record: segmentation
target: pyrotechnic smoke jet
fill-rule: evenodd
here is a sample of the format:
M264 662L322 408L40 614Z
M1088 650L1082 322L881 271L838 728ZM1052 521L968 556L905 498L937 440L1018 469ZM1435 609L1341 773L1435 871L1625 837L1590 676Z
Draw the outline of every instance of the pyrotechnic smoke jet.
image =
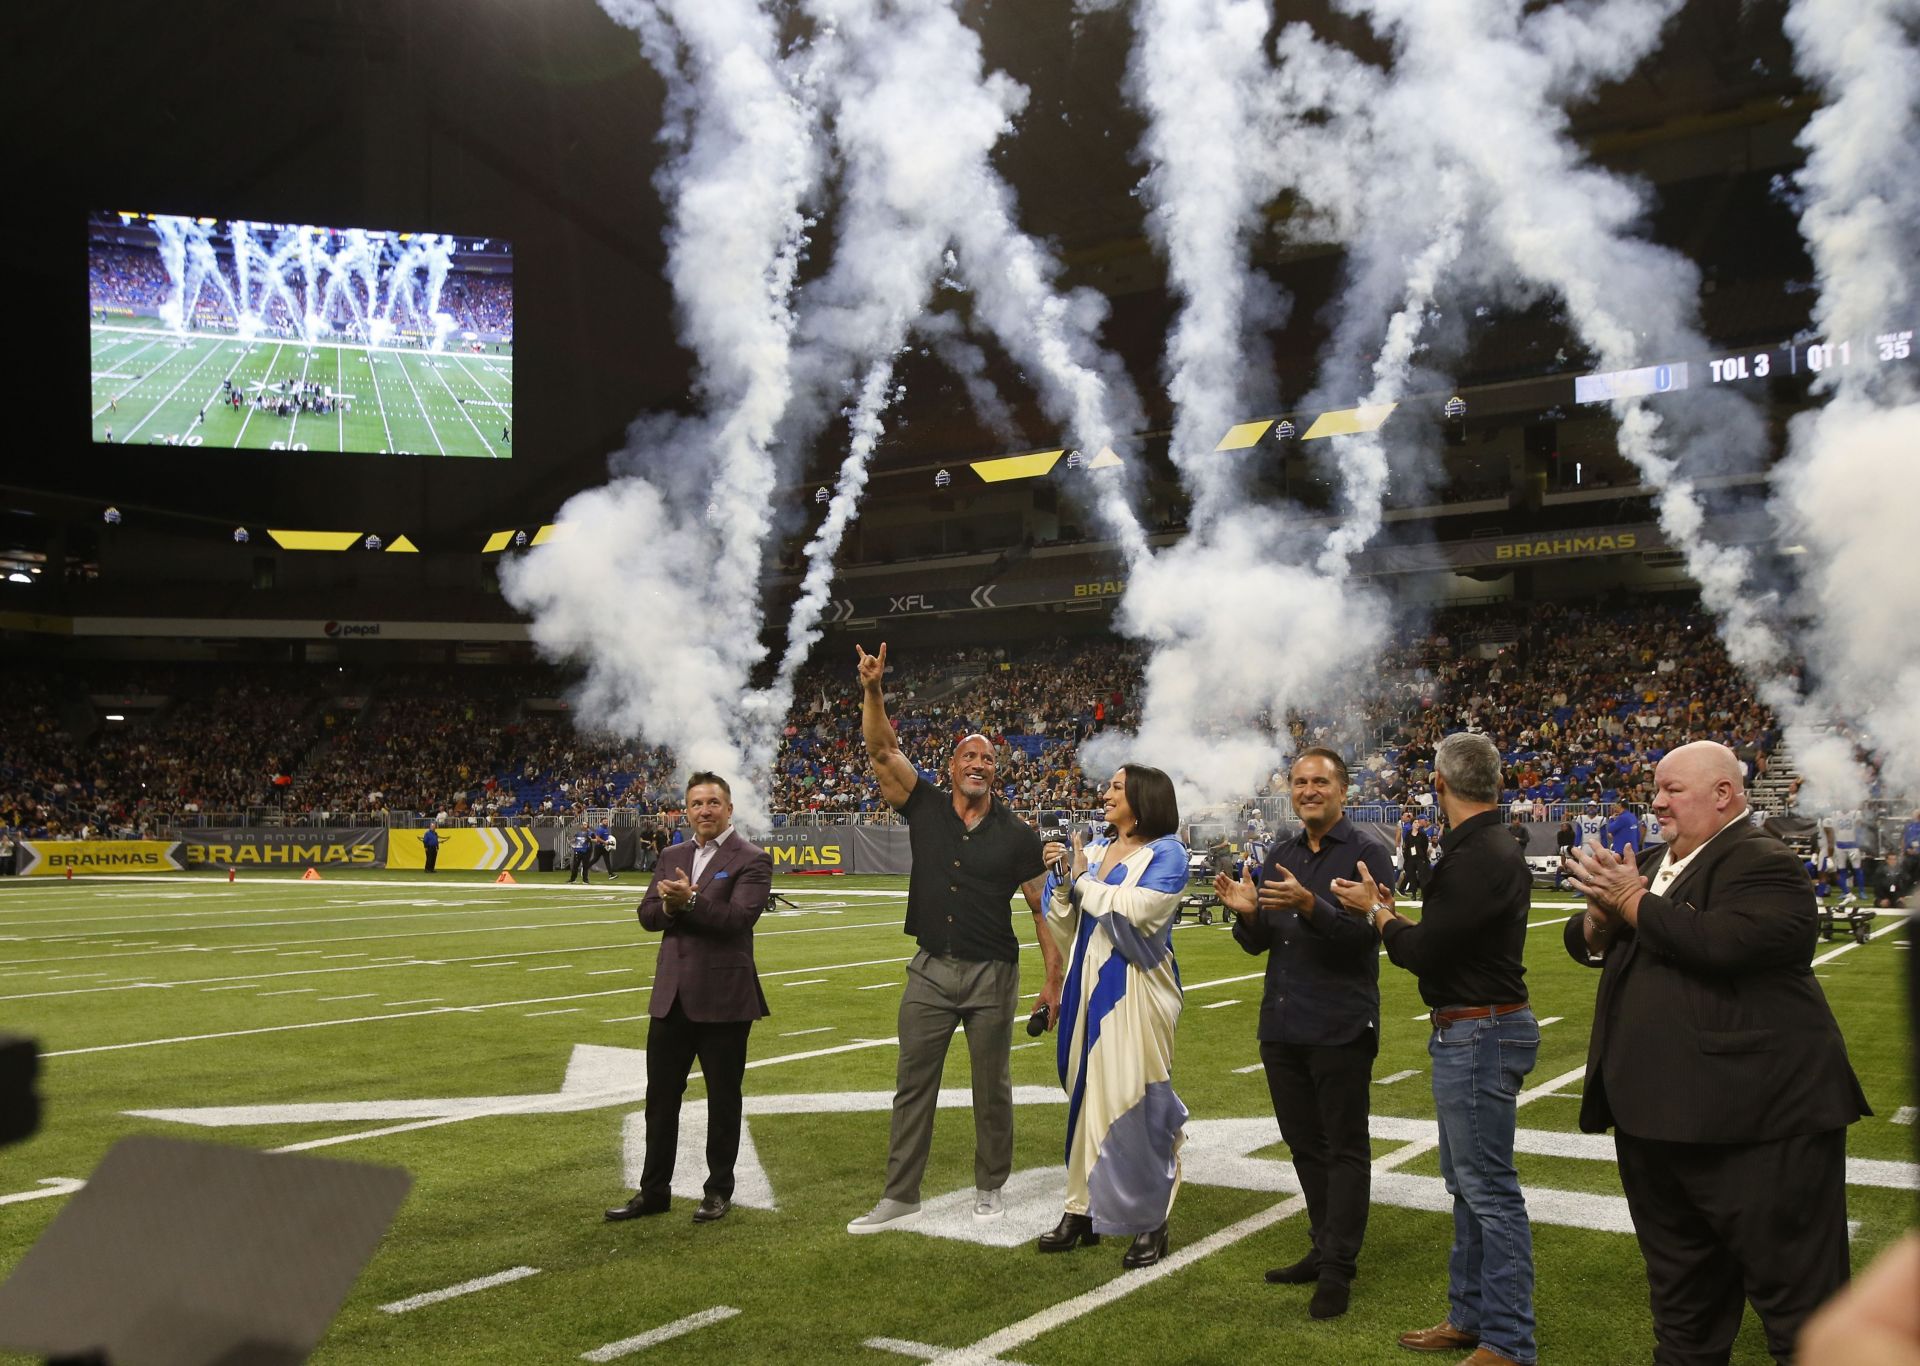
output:
M1429 170L1439 182L1455 176L1470 197L1463 277L1470 281L1508 273L1517 284L1561 299L1571 328L1594 353L1599 370L1625 370L1707 351L1695 325L1698 276L1690 261L1635 235L1643 199L1623 181L1587 163L1568 131L1563 101L1633 68L1678 4L1673 0L1632 0L1526 15L1518 0L1492 4L1469 0L1355 0L1353 6L1392 47L1394 66L1384 88L1390 101L1408 79L1420 85L1424 98L1372 123L1373 148ZM1783 662L1782 643L1768 620L1778 601L1754 588L1754 566L1747 551L1711 541L1693 481L1703 474L1759 467L1765 432L1753 403L1730 390L1707 390L1657 412L1638 393L1614 399L1620 449L1655 491L1660 522L1685 559L1738 664L1761 680L1776 675ZM1456 78L1463 69L1477 74L1471 83Z
M1083 748L1082 767L1098 774L1131 758L1164 767L1180 787L1183 807L1205 806L1261 791L1285 748L1287 712L1308 702L1329 706L1385 639L1386 614L1376 594L1346 583L1344 553L1330 573L1311 567L1311 542L1296 513L1252 500L1238 464L1214 452L1221 435L1240 418L1257 380L1249 364L1260 330L1276 321L1275 292L1251 267L1250 254L1267 203L1282 186L1262 145L1274 74L1263 51L1271 16L1265 0L1138 0L1127 89L1149 121L1140 151L1150 167L1142 183L1151 235L1167 261L1169 287L1180 302L1164 360L1174 419L1170 452L1191 503L1188 535L1157 555L1132 556L1117 620L1121 630L1149 645L1139 731L1134 737L1108 732Z
M1920 389L1914 345L1920 338L1920 252L1913 229L1920 212L1920 126L1913 95L1920 87L1919 6L1909 0L1796 0L1785 21L1798 69L1826 100L1800 135L1808 156L1797 182L1804 201L1801 224L1821 290L1814 317L1834 355L1815 383L1828 402L1792 421L1789 456L1776 473L1774 511L1786 540L1799 543L1810 691L1806 704L1786 710L1787 731L1796 764L1808 780L1802 807L1813 810L1857 802L1866 786L1853 754L1857 743L1878 760L1887 795L1920 795L1920 640L1912 630L1901 589L1920 578L1910 501L1876 508L1876 493L1906 499L1920 442Z
M1183 310L1169 361L1177 379L1182 354L1221 354L1244 334L1230 306L1245 244L1228 230L1277 188L1292 188L1307 204L1304 223L1350 245L1352 283L1327 373L1359 377L1359 358L1377 348L1365 401L1389 403L1404 391L1426 315L1440 293L1512 303L1555 295L1602 369L1621 370L1705 351L1692 322L1697 275L1684 259L1634 236L1642 200L1629 186L1587 164L1569 135L1563 103L1631 70L1650 48L1678 0L1626 0L1526 13L1519 0L1351 0L1340 7L1368 20L1393 53L1390 70L1373 67L1296 24L1276 44L1282 71L1270 82L1220 42L1233 25L1255 26L1249 6L1141 0L1132 90L1150 115L1148 191ZM1348 596L1340 584L1351 558L1377 531L1388 463L1377 436L1342 449L1344 525L1305 569L1298 530L1283 516L1246 512L1219 460L1201 460L1202 430L1174 449L1196 503L1195 532L1152 573L1135 571L1119 620L1154 647L1138 749L1187 774L1204 797L1238 795L1220 780L1263 767L1250 757L1236 761L1217 737L1252 715L1278 726L1299 699L1321 704L1377 647L1381 612L1361 593L1347 609L1288 628L1293 603ZM1764 432L1749 402L1725 391L1692 395L1689 405L1656 415L1637 394L1615 401L1621 448L1656 492L1662 524L1682 551L1738 662L1765 678L1781 667L1781 644L1766 620L1776 601L1752 591L1750 556L1708 540L1693 477L1759 464ZM1204 570L1210 587L1233 578L1229 538L1254 569L1276 572L1293 593L1269 613L1269 630L1222 619L1251 606L1229 594L1180 592L1181 580ZM1172 390L1196 412L1219 414L1217 391L1192 383ZM1243 143L1272 150L1263 176L1221 149ZM1184 98L1208 86L1211 118L1192 117ZM1217 685L1215 671L1228 659L1261 662ZM1320 658L1324 682L1302 674L1293 655ZM1250 516L1254 525L1227 538L1213 527ZM1244 139L1244 119L1260 119L1270 136ZM1122 738L1087 758L1121 757ZM1254 93L1228 100L1218 88Z
M697 357L698 419L637 423L614 482L571 498L558 516L568 531L502 572L508 598L532 616L533 639L549 655L577 658L587 666L578 711L587 725L670 743L683 765L751 779L734 787L741 824L750 829L765 827L765 788L775 731L758 706L748 675L760 658L758 587L778 475L772 444L791 392L791 294L805 235L804 204L820 173L811 114L784 69L775 23L750 0L602 0L609 15L637 32L649 59L669 81L664 160L659 182L670 209L668 275L679 306L682 336Z
M926 321L937 284L968 296L974 327L988 332L1035 377L1045 406L1085 446L1103 450L1114 442L1113 408L1136 412L1117 363L1104 355L1095 340L1105 307L1088 297L1062 296L1053 289L1058 263L1016 226L1013 194L989 159L1027 101L1026 89L1000 72L986 72L977 35L960 21L948 0L808 0L804 7L821 27L823 54L819 70L841 175L842 206L831 272L807 291L800 329L805 346L798 368L824 393L841 374L861 376L848 417L851 438L825 519L806 548L807 565L770 701L783 714L795 673L819 638L819 621L831 589L833 559L857 508L886 408L905 392L893 383L894 361L923 322L934 337L951 337L952 323ZM1130 512L1118 518L1108 511L1144 545ZM795 431L795 445L812 434Z

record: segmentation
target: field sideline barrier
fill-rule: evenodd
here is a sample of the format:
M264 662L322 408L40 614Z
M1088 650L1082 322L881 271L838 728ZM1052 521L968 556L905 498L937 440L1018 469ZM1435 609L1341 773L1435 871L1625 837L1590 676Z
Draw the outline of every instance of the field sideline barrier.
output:
M534 831L515 827L441 828L436 869L526 872L535 868L540 843ZM387 831L385 868L423 870L425 865L424 829Z
M774 872L830 872L904 875L911 871L911 859L908 831L903 827L844 826L778 829L759 842L770 851Z
M64 876L68 873L169 873L186 871L180 840L22 840L16 842L17 876Z

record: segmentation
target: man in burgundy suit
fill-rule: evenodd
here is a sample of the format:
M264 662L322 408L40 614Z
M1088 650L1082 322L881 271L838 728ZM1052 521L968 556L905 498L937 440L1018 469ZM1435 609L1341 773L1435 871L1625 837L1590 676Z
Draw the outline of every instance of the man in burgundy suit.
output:
M664 850L637 915L644 928L663 933L650 1003L647 1045L646 1146L640 1188L625 1204L605 1211L607 1221L621 1221L665 1212L669 1207L682 1099L693 1062L698 1059L708 1092L707 1178L694 1221L702 1224L723 1218L731 1208L742 1115L741 1088L751 1022L770 1013L754 967L752 928L768 902L771 883L771 856L733 831L730 785L714 772L695 772L688 781L685 813L694 838Z

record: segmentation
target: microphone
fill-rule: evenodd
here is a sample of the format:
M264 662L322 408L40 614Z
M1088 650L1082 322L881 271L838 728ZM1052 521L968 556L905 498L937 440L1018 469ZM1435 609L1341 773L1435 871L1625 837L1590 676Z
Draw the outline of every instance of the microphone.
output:
M1042 1000L1031 1015L1026 1025L1026 1033L1031 1037L1036 1037L1046 1032L1050 1019L1050 1006Z

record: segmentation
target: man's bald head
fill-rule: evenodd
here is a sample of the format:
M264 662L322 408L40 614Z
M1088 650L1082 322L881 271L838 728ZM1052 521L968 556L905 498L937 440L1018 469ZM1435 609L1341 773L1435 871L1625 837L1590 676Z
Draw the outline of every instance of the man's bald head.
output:
M951 759L949 769L956 797L971 803L985 801L990 795L996 767L994 747L984 734L974 733L959 739Z
M1655 771L1656 795L1651 806L1673 857L1684 857L1747 811L1743 774L1738 759L1728 747L1712 741L1696 741L1671 750L1661 761Z

